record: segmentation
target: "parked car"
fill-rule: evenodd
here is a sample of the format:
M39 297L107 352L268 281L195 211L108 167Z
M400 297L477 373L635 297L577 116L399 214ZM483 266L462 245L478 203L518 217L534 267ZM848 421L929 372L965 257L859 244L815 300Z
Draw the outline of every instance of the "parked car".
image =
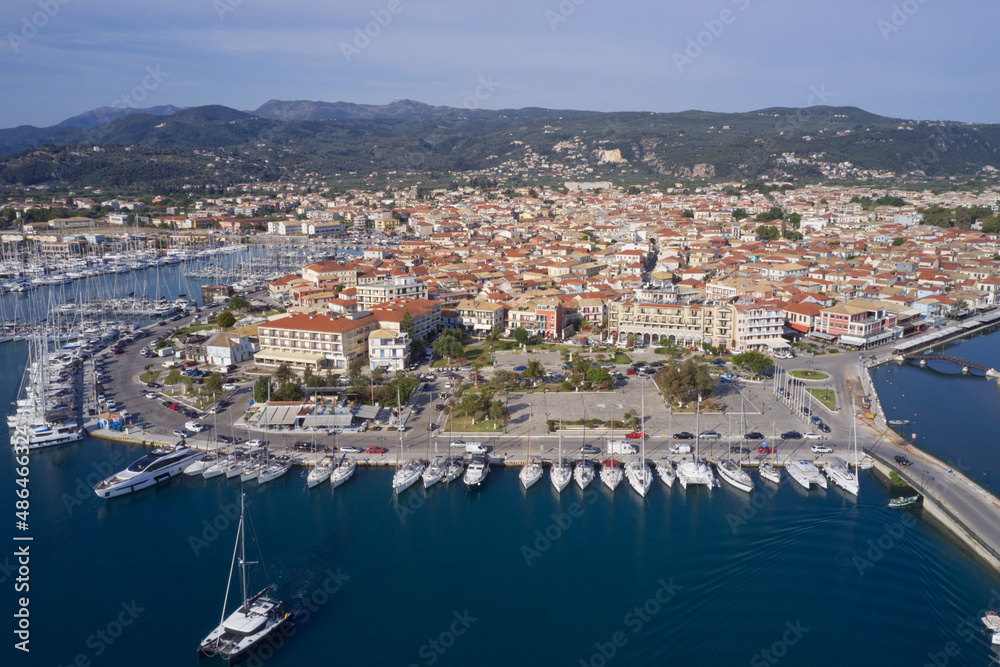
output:
M762 445L757 448L757 452L760 454L772 454L774 451L773 447L769 445Z
M267 442L259 439L251 439L246 442L247 447L263 447Z
M730 445L730 453L736 453L741 454L750 452L750 449L747 447L739 445Z
M636 375L638 371L634 369L634 368L630 368L625 371L626 375Z
M383 454L388 452L388 448L377 446L373 446L367 448L366 452L372 454Z
M222 388L227 391L232 391L237 389L238 388L236 384L230 383L226 383L222 385Z
M527 370L527 366L522 365L512 368L516 372L522 372Z
M430 385L429 383L425 383L423 386L423 391L427 391L430 390Z
M912 461L911 461L904 455L896 455L894 458L895 462L903 466L907 466L912 465Z
M187 437L188 433L183 429L176 429L173 431L173 435L183 438Z
M341 452L346 453L362 453L365 451L361 448L356 446L342 446L340 449Z
M811 418L811 422L814 424L820 424L822 421L820 417L814 414Z
M675 443L669 447L668 452L674 454L686 454L691 453L692 449L690 445L681 443Z
M143 396L148 399L154 399L158 396L153 392L148 391L143 393Z
M813 453L820 454L831 453L833 452L833 448L827 445L819 444L813 444L810 449Z
M820 434L813 432L807 432L802 435L806 439L821 439L822 436Z
M699 437L703 439L714 439L716 440L721 439L722 435L716 431L708 430L710 431L705 431L701 433Z
M457 447L464 448L466 444L465 442L459 439L457 439L450 442L450 447Z
M782 439L802 439L802 434L797 431L792 430L792 431L785 432L780 435Z
M746 433L744 437L749 440L761 440L765 437L762 433L758 432L750 432Z
M673 439L684 440L694 439L695 436L689 432L684 431L673 434Z
M648 435L638 432L625 433L625 437L629 439L635 439L648 438Z
M592 445L587 444L582 446L580 450L582 454L600 454L602 450Z
M438 411L442 411L445 409L445 405L443 403L439 403L435 405L435 410Z

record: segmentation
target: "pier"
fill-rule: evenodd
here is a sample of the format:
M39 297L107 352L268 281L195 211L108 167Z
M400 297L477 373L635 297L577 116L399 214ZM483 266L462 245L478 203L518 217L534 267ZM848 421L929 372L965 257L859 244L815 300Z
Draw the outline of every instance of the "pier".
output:
M939 360L950 362L961 367L963 372L967 372L971 369L982 370L987 377L1000 377L1000 374L996 370L981 363L963 359L952 355L937 353L926 354L922 353L908 353L898 357L899 360L914 361L919 361L920 365L926 365L926 361Z

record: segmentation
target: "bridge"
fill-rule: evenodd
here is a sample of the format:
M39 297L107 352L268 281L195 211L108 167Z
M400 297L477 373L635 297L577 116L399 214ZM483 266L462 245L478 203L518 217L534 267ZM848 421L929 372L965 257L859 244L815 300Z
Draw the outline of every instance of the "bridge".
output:
M972 369L983 371L988 377L1000 377L1000 373L984 364L959 358L952 355L936 353L931 354L913 353L901 355L900 360L914 360L919 361L923 366L927 361L936 360L940 360L950 362L955 364L962 368L963 372Z

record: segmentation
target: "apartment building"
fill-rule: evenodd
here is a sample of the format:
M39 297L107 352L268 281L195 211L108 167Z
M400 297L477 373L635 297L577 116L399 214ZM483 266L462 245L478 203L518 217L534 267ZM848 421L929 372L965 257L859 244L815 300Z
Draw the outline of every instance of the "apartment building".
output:
M370 334L368 340L368 347L369 366L371 370L380 367L388 371L402 371L407 367L409 356L409 349L410 337L405 333L383 329L377 329Z
M380 328L378 319L366 311L361 311L342 317L303 314L282 317L258 325L260 349L254 356L256 363L263 366L277 366L285 362L296 369L330 367L336 370L346 371L354 361L364 360L368 352L368 337L371 332Z
M562 339L564 310L561 302L557 299L535 299L513 307L507 312L507 330L512 331L518 328L523 328L530 332L537 333L545 338Z
M897 336L899 332L895 331L898 316L887 310L884 304L865 300L853 300L836 304L821 311L817 319L815 329L825 335L839 337L840 344L864 348L871 344L890 339Z
M791 346L782 336L784 331L785 319L782 305L777 302L772 304L762 303L747 305L734 305L733 350L738 353L748 351L775 351L786 350Z
M734 333L734 306L718 305L650 303L625 300L611 302L608 306L608 329L612 336L617 336L619 344L624 344L628 339L629 334L635 334L638 342L645 344L655 344L659 342L667 342L687 347L699 347L704 343L714 346L731 347Z
M426 283L412 276L404 276L386 280L382 280L363 285L358 284L356 297L359 308L365 309L380 303L399 298L406 298L428 300L428 289Z
M457 313L465 327L478 332L488 332L493 329L503 329L506 310L502 304L481 300L470 300L466 299L459 302L456 307Z

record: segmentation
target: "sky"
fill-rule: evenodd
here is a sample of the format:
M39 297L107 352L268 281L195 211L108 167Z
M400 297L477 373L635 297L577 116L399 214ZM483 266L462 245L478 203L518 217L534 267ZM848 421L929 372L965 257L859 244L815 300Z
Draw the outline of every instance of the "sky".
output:
M0 127L52 125L77 114L100 106L145 107L170 103L181 107L215 104L251 111L270 99L387 104L397 97L438 105L495 109L537 107L607 111L745 111L776 106L799 107L821 104L858 107L882 115L907 119L997 122L1000 105L1000 52L992 40L1000 14L997 0L842 0L822 2L795 0L642 0L626 3L603 0L507 0L487 3L476 0L160 0L5 0L0 11L0 87Z

